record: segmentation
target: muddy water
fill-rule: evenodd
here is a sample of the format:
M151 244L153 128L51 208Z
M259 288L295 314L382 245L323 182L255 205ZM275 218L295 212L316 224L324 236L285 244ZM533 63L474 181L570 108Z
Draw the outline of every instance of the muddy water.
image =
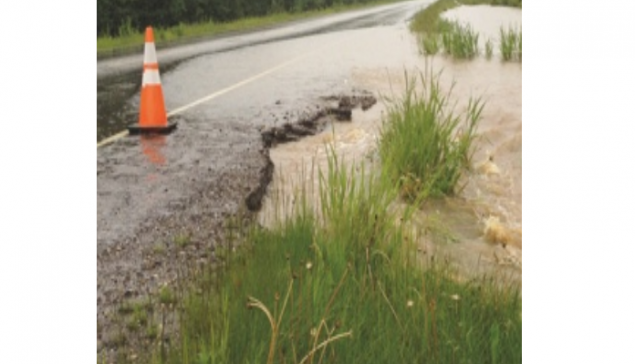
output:
M404 25L389 28L361 30L355 37L355 47L342 47L342 56L355 61L356 66L349 69L346 77L353 87L371 91L379 98L399 96L405 86L404 70L412 75L430 68L443 71L441 81L447 91L456 80L452 93L459 113L471 96L482 96L486 103L479 129L480 136L473 162L474 169L461 181L464 187L457 196L427 203L414 221L427 232L421 239L422 251L429 255L441 255L449 258L466 275L478 272L502 272L519 279L522 269L522 67L520 63L502 63L495 57L488 61L483 57L468 61L454 61L443 56L437 56L426 60L420 55L416 42ZM371 163L376 161L376 142L387 103L380 102L368 111L354 110L352 123L334 123L323 133L274 148L270 152L276 172L260 216L261 223L270 226L288 215L297 201L297 190L312 191L315 198L318 186L317 169L326 167L327 145L334 145L338 154L350 161ZM520 10L483 6L457 8L447 13L447 17L470 23L475 30L484 34L495 42L500 25L520 24L521 14ZM374 57L363 57L367 51ZM382 44L378 50L374 44Z
M501 27L516 29L520 29L522 25L522 12L518 9L506 7L498 7L486 5L480 5L476 6L461 6L445 12L442 16L447 19L470 25L479 33L479 41L482 46L487 39L491 39L496 45L498 40Z

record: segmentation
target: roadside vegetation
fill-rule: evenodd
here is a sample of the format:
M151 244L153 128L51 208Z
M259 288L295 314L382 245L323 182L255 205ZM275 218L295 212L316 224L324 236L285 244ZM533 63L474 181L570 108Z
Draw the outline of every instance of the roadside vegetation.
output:
M519 286L495 277L460 278L441 257L432 256L419 245L420 232L409 221L421 202L428 197L454 193L459 174L468 165L483 104L477 99L470 102L466 111L458 116L449 107L449 94L439 89L438 75L426 74L410 81L402 100L394 100L379 140L381 166L371 166L343 160L332 148L328 149L328 166L319 172L319 201L314 205L306 188L298 189L293 215L269 230L253 225L228 224L228 237L215 252L215 263L200 269L190 268L189 279L180 281L173 290L162 288L156 300L176 313L179 336L169 343L161 339L164 325L157 325L139 312L142 307L126 306L128 329L144 333L153 343L151 352L143 360L152 363L358 363L445 363L462 362L485 363L520 363L522 351L522 301Z
M500 32L500 52L502 56L503 60L508 61L513 60L522 61L522 30L519 30L511 28L506 29L501 27Z
M459 115L451 108L450 101L451 92L443 93L438 82L438 76L421 74L419 80L415 78L409 80L403 99L395 103L389 108L387 118L382 129L379 144L379 152L383 163L382 170L391 181L400 187L401 195L411 200L449 195L454 193L460 177L465 169L469 168L476 138L476 130L484 105L480 99L470 99L467 108L463 114ZM422 91L416 91L416 84L420 79Z
M508 6L522 8L522 2L513 0L439 0L417 14L411 24L411 30L418 34L421 51L425 55L434 55L442 51L447 55L457 59L470 59L480 54L479 41L479 34L472 30L470 26L443 19L440 15L444 12L460 5L478 5L482 4ZM522 30L501 28L500 33L499 49L502 61L517 61L522 62ZM488 60L492 58L494 46L491 38L484 41L485 54Z
M461 4L468 5L484 5L505 6L522 8L522 0L458 0Z
M116 5L117 0L98 0L97 56L103 57L141 51L143 47L145 26L153 26L157 47L195 41L201 38L226 33L264 28L278 24L386 3L390 3L404 0L346 0L342 1L324 0L264 1L236 2L225 0L205 0L201 1L175 0L158 3L149 8L142 4L133 5L141 0L128 1L125 5ZM164 11L159 10L166 7Z
M447 54L451 55L456 58L465 59L473 58L479 54L479 42L478 44L479 35L468 25L463 25L457 22L450 22L443 20L441 21L444 30L441 34L443 48Z

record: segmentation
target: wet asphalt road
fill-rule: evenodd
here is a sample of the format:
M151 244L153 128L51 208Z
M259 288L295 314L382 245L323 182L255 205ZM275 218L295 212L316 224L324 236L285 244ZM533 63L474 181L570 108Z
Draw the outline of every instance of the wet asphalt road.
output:
M319 97L352 92L349 81L351 69L369 60L379 65L400 60L383 44L367 44L377 39L362 28L406 26L405 22L428 2L416 1L396 4L299 23L272 30L159 51L162 83L167 110L171 111L215 93L224 91L245 81L249 82L216 98L181 112L178 116L181 120L178 130L158 148L149 148L138 138L129 137L110 146L98 148L98 240L102 242L113 241L129 235L146 218L144 210L156 211L157 198L153 198L139 206L133 201L148 193L149 187L141 184L144 179L152 179L152 185L162 186L161 178L185 179L193 165L203 166L186 181L182 181L167 190L181 190L200 172L204 174L198 178L204 179L218 168L235 167L245 163L234 159L242 150L253 154L261 149L259 132L261 128L295 121L304 114L315 111ZM141 55L98 61L98 140L123 130L137 121L142 59ZM135 207L132 211L113 198L114 191L126 194L124 200ZM154 163L148 155L150 149L156 149L164 163ZM283 67L264 75L279 66Z
M129 136L97 149L97 189L98 349L113 349L111 343L117 331L111 325L116 308L123 300L139 297L176 278L183 267L212 260L214 247L224 239L226 219L240 211L248 211L246 199L252 199L251 210L257 210L257 203L269 182L273 167L261 138L261 129L296 121L323 108L321 97L356 93L349 80L353 68L363 66L401 65L404 61L398 51L400 38L392 35L403 33L409 19L431 1L427 0L401 3L314 20L300 22L270 30L217 39L158 51L162 85L168 112L178 110L179 129L165 137L143 138ZM142 53L134 56L98 61L98 141L116 133L137 120L142 59ZM174 246L175 236L188 236L188 248ZM193 102L212 95L209 101L190 107ZM391 44L381 43L389 38Z
M168 111L198 99L202 95L210 94L236 82L244 80L284 61L304 54L309 50L329 45L351 30L392 25L403 23L428 4L430 0L401 3L326 17L314 20L296 22L273 29L222 37L194 44L157 50ZM98 95L97 136L98 141L123 130L127 125L136 121L138 110L138 95L140 86L143 54L143 47L141 44L138 54L98 61L97 66ZM301 77L324 76L335 79L329 70L318 70L318 76L305 72ZM351 67L343 60L331 57L332 61L340 67ZM180 71L179 75L172 75L173 71ZM337 49L328 51L337 53Z

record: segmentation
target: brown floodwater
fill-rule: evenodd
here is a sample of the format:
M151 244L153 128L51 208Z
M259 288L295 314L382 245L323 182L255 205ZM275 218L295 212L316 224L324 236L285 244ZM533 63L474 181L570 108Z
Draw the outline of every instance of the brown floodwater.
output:
M479 5L475 6L462 6L446 11L442 16L447 19L457 21L461 23L468 24L479 33L479 38L480 44L482 47L487 39L491 39L495 45L499 37L501 27L519 30L522 25L522 11L515 8L484 5Z
M517 62L501 62L496 51L491 61L482 56L469 61L458 61L439 55L426 59L420 54L415 38L404 25L360 30L352 43L339 47L341 57L355 59L358 54L373 52L375 57L360 58L348 71L347 80L353 88L371 91L381 101L367 111L354 109L351 123L334 122L322 133L272 148L269 154L277 170L260 214L260 222L269 227L288 215L296 203L298 190L312 191L317 205L318 170L327 168L327 147L333 146L339 156L347 161L364 162L369 166L377 161L377 138L390 98L399 97L405 88L405 73L411 76L430 70L441 71L441 85L447 91L452 87L452 98L456 103L456 111L461 113L470 97L483 97L485 105L478 131L480 135L473 161L473 169L461 181L463 189L455 196L440 200L429 201L414 218L414 223L432 234L420 234L421 251L427 255L444 256L465 274L500 272L519 279L522 272L522 64ZM480 35L481 47L489 37L497 47L499 26L521 27L522 14L520 10L487 6L462 6L448 12L443 16L470 24ZM382 44L381 49L373 49L376 44Z

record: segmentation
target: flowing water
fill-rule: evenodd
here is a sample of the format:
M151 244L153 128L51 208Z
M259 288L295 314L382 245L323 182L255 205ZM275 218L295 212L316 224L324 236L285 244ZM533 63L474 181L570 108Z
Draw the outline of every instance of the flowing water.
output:
M496 51L500 26L521 27L521 10L486 6L463 6L444 13L445 17L469 24L480 34L481 48L487 38L492 40L495 48L494 57L489 61L483 56L467 61L458 61L439 55L426 59L421 55L415 38L404 25L359 30L355 36L354 46L342 46L340 56L356 61L345 76L352 87L373 92L380 99L399 97L405 88L405 72L411 76L428 70L441 71L441 85L447 91L454 85L451 98L457 102L456 111L462 111L469 98L481 96L486 103L478 131L480 135L473 161L473 170L461 181L463 188L456 197L428 201L413 221L429 232L420 238L421 249L425 254L448 257L465 275L497 271L519 279L522 271L522 64L501 62ZM327 145L334 146L338 155L348 161L365 162L370 165L376 160L377 139L388 101L381 101L368 111L354 110L352 123L334 123L323 133L305 138L298 142L279 145L270 151L276 172L260 216L261 223L268 226L288 215L296 201L294 195L300 189L316 192L318 185L317 170L327 166ZM367 52L375 53L374 57L356 57Z

